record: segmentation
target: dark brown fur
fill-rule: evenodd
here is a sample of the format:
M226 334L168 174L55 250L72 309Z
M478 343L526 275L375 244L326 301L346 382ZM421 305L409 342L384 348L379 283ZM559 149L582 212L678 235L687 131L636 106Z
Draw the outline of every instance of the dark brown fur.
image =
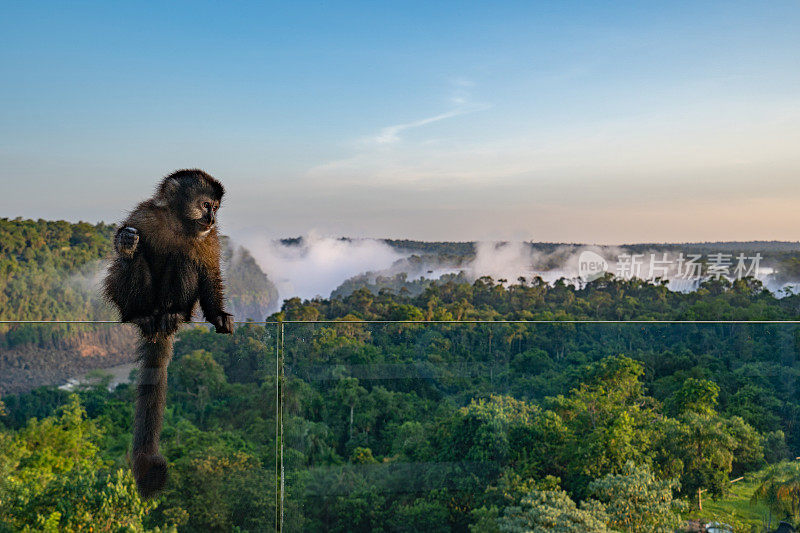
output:
M201 170L180 170L163 179L153 198L140 203L123 223L114 241L118 254L113 260L104 283L104 294L119 309L122 321L135 324L141 332L140 358L141 368L138 384L131 463L140 494L146 499L164 487L167 473L167 461L157 452L166 395L167 367L172 355L173 336L182 322L189 321L198 302L208 321L215 325L217 333L232 333L233 319L223 308L223 287L219 265L220 253L216 224L216 209L224 193L223 185Z

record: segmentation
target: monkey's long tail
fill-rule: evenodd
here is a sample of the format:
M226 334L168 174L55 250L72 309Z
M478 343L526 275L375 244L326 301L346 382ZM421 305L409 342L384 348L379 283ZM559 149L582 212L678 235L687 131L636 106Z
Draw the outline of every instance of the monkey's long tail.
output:
M162 427L167 385L167 368L173 352L173 335L160 334L142 340L139 350L141 367L137 386L132 453L132 468L140 496L147 499L163 488L167 479L167 464L165 458L159 454L159 439Z

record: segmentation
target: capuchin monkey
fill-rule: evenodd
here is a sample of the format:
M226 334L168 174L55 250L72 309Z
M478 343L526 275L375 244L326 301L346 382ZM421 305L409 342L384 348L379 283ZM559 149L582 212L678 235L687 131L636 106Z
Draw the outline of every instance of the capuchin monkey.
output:
M206 319L214 325L217 333L233 333L233 317L223 309L223 285L220 269L220 248L216 226L217 211L224 193L223 185L201 169L178 170L162 180L154 196L135 207L115 235L114 244L117 252L104 281L104 295L119 309L121 321L136 325L142 335L138 354L141 367L137 387L131 465L140 495L147 499L164 487L167 477L167 462L159 453L159 438L162 427L167 385L167 366L172 356L174 335L182 323L190 320L198 302Z

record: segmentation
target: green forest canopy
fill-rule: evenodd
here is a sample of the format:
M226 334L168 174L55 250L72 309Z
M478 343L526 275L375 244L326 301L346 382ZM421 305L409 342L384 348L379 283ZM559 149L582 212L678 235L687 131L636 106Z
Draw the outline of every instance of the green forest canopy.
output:
M800 403L797 392L799 332L793 324L528 324L497 322L501 318L688 318L787 319L797 317L797 298L776 299L754 281L707 284L694 294L673 294L661 286L605 279L583 288L527 282L508 287L483 279L429 287L417 297L357 290L343 299L288 300L273 320L327 319L325 324L284 323L283 453L285 472L285 524L288 530L355 531L498 531L547 530L548 519L566 531L670 531L686 517L712 517L697 511L697 495L725 499L734 478L745 476L754 483L800 452ZM275 324L241 326L231 338L200 327L182 332L171 367L164 449L173 469L169 487L155 503L144 505L135 497L126 464L134 388L85 387L74 396L50 387L5 398L0 459L0 498L6 503L3 526L13 531L26 523L67 529L90 523L107 524L107 509L119 506L120 523L150 528L175 526L185 531L260 530L274 520L276 479ZM481 318L496 322L456 324L369 324L364 319L452 319ZM796 504L756 498L754 505L773 510L775 519L798 520ZM61 452L72 438L90 443L85 459ZM754 517L723 516L738 527L762 526L766 513ZM97 497L87 504L71 488L80 486ZM764 486L791 486L791 478L782 474ZM629 492L632 482L643 488L635 500Z
M126 466L134 390L129 384L109 391L102 380L71 393L50 387L3 398L0 410L0 531L87 529L103 531L179 528L188 531L263 530L275 517L277 411L280 406L285 477L285 523L287 530L360 531L670 531L686 517L715 518L696 509L698 496L725 499L735 478L742 476L754 487L753 514L720 517L746 532L772 518L798 522L798 505L790 496L796 473L789 461L800 454L800 332L794 324L523 324L500 320L795 320L800 314L800 296L777 299L755 280L705 282L695 293L673 293L662 285L604 278L579 288L561 282L550 286L537 279L500 284L489 278L427 285L416 292L357 289L345 297L307 301L288 299L272 320L328 320L320 324L283 323L283 395L276 403L276 341L280 326L247 324L229 338L195 327L181 333L172 365L163 447L173 469L168 488L156 502L140 502ZM7 272L3 294L16 299L14 279L41 276L42 286L57 286L64 274L101 257L110 244L111 227L7 220L15 239L1 239ZM30 294L15 312L40 312L62 293ZM369 324L365 320L486 320L476 324Z

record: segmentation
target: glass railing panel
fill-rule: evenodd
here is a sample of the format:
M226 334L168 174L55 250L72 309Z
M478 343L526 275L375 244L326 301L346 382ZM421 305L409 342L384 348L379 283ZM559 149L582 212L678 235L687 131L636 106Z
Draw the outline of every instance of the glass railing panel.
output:
M512 388L521 383L511 377L513 349L507 348L526 327L485 324L380 324L343 322L322 324L286 324L284 337L285 383L283 414L285 483L284 504L284 530L289 531L337 531L458 529L467 527L470 518L464 510L502 470L509 430L501 424L482 436L485 446L461 440L468 437L459 413L477 413L500 405L516 415L517 406L510 402Z
M168 390L160 451L168 462L168 479L164 490L153 499L143 502L136 493L129 462L137 374L135 333L129 325L107 323L103 324L4 324L0 339L0 382L3 406L0 422L0 460L3 478L0 482L0 529L19 530L28 525L36 530L116 530L121 527L168 530L174 525L181 531L239 530L244 531L273 531L276 525L279 496L276 367L277 329L274 324L238 325L233 335L219 335L204 325L185 326L177 336L168 373Z
M492 531L531 490L565 489L575 501L597 497L597 482L610 474L627 475L629 465L684 484L674 493L695 509L682 516L713 520L718 510L697 504L729 493L738 481L755 491L755 475L770 464L800 456L798 325L791 323L385 323L341 322L333 323L285 323L283 336L284 382L282 397L283 527L285 531ZM735 518L746 527L762 522L762 504L754 503L749 516Z
M166 491L160 507L165 525L171 516L171 502L178 509L187 511L178 529L188 531L231 530L252 531L274 530L277 519L278 483L278 465L276 451L278 447L277 414L276 352L278 339L276 325L238 325L233 335L220 335L205 327L194 328L182 332L176 342L175 359L170 366L171 377L168 404L173 410L171 423L164 428L164 451L174 470L172 492Z
M767 523L769 505L751 497L773 469L800 455L800 331L796 323L522 323L377 323L337 322L238 325L233 336L216 335L206 326L188 326L179 333L171 366L161 450L169 462L170 476L165 490L149 503L138 499L128 467L135 388L135 333L122 324L2 324L0 331L0 454L3 527L71 530L108 524L154 529L270 531L440 531L493 530L532 490L564 489L574 501L598 498L592 484L610 474L624 475L629 462L662 478L681 480L674 494L688 504L681 517L734 523L736 531Z

